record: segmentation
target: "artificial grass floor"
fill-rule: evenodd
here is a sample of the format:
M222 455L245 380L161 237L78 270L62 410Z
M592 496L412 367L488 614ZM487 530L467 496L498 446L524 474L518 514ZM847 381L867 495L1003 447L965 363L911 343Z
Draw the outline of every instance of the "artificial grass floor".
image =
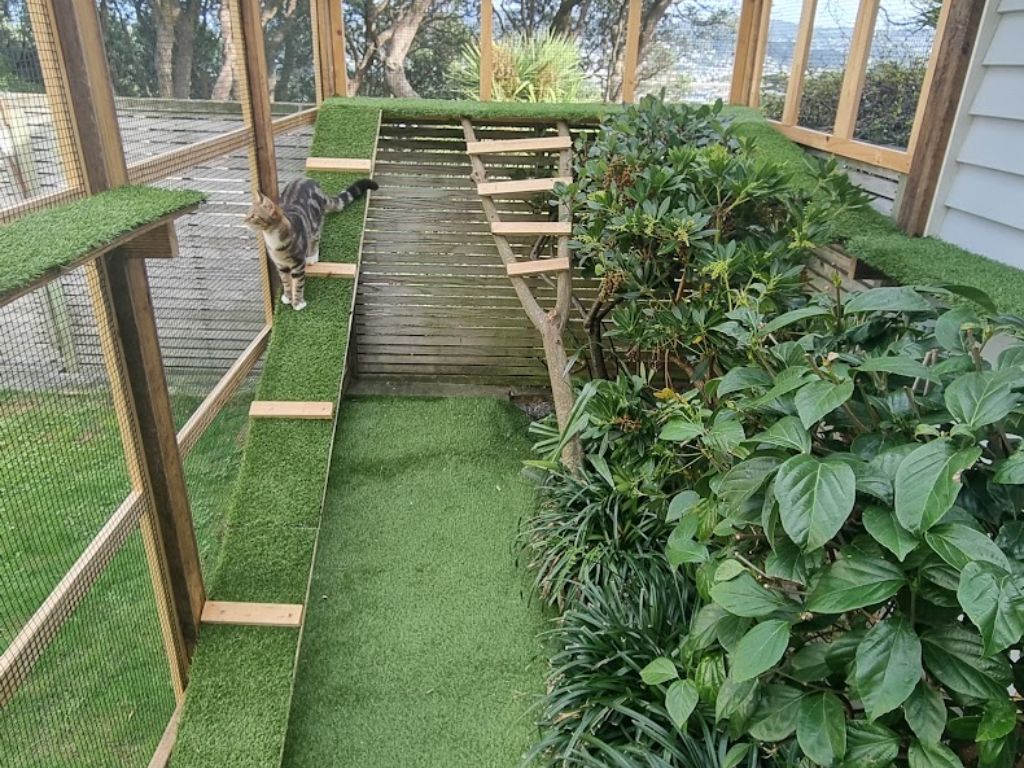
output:
M341 408L283 764L289 768L335 765L356 768L509 768L518 765L533 736L531 708L541 690L544 669L538 633L543 629L540 608L528 600L514 553L514 539L520 517L533 506L533 490L519 474L529 449L525 418L509 404L492 400L456 399L353 398Z

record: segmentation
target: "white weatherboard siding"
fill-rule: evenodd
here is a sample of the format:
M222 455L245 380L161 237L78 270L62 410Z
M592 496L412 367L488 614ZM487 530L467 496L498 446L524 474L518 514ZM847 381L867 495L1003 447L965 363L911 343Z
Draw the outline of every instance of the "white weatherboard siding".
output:
M974 56L970 68L928 225L927 233L1000 261L1024 268L1024 0L988 0Z

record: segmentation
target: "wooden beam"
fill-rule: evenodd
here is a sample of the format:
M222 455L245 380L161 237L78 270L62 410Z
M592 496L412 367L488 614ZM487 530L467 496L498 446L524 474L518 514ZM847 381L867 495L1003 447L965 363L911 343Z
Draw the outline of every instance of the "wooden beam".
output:
M356 277L358 270L358 266L356 263L330 262L320 262L307 265L305 273L307 277L324 277L329 278L352 279Z
M746 105L749 101L750 85L753 59L756 46L756 31L760 17L760 9L762 0L743 0L738 24L736 44L729 99L731 104Z
M814 22L817 8L817 0L804 0L797 35L795 42L792 62L781 121L784 125L794 125L798 122L799 114L813 33Z
M175 708L147 768L166 768L170 761L180 725L181 714L184 702L180 702Z
M333 0L310 0L310 7L309 11L312 45L314 81L316 100L318 106L326 98L335 94L333 52L331 29L330 6Z
M134 489L107 521L53 590L12 641L0 658L0 710L6 705L30 673L35 663L83 599L128 538L135 530L146 509L145 497L141 491Z
M767 48L771 9L771 0L762 0L758 22L756 43L751 70L750 90L748 102L751 107L760 107L760 93Z
M262 18L261 0L223 0L229 4L235 59L235 70L239 75L239 94L245 126L250 136L249 154L251 187L254 197L261 193L277 201L279 192L270 95ZM280 279L276 269L271 266L262 237L257 237L256 242L261 258L261 279L265 319L268 324L273 322L274 299L280 292Z
M329 420L333 418L334 406L333 402L275 401L253 401L250 406L249 416L253 418L285 418L307 420Z
M506 265L506 274L510 277L522 277L531 275L546 274L568 271L571 267L569 259L562 257L527 261Z
M887 148L852 139L842 139L833 135L798 126L788 126L776 121L769 121L778 131L797 143L844 157L906 174L910 167L910 157L906 151Z
M551 136L538 138L502 140L476 141L467 144L467 154L472 155L557 151L571 148L572 143L570 138L561 136Z
M237 625L243 626L297 628L302 626L303 606L298 604L255 603L216 601L206 601L202 616L202 622L206 624Z
M861 0L855 22L835 119L833 134L839 139L852 139L859 110L866 72L880 0Z
M557 183L571 184L572 180L571 176L559 176L557 177L490 182L478 184L476 192L480 195L494 196L515 195L549 191L553 190Z
M329 5L329 11L332 46L333 46L332 61L334 69L334 84L335 88L334 95L339 96L348 96L348 80L346 58L345 28L343 12L344 0L330 0Z
M554 222L546 221L530 222L495 222L491 224L491 233L495 235L510 236L522 235L527 236L564 236L571 235L572 227L571 222Z
M372 159L351 158L306 157L306 171L354 172L365 173L369 174L372 170Z
M622 86L622 102L630 105L636 101L636 91L638 79L639 51L642 11L642 0L629 0L626 33L626 45Z
M482 0L480 10L480 72L479 95L480 101L490 101L492 97L493 75L493 13L492 0Z
M928 90L922 94L915 126L918 130L911 140L913 146L908 177L904 186L896 218L899 226L908 234L921 236L925 232L953 128L954 119L960 102L984 11L984 3L973 0L946 0L940 19L941 37L936 39L926 80Z
M182 458L186 457L221 410L249 374L266 349L271 333L271 326L266 325L257 335L222 377L178 432L176 438Z

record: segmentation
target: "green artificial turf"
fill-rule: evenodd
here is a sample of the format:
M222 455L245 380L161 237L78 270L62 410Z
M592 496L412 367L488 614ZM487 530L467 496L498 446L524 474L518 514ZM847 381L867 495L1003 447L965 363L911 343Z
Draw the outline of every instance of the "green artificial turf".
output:
M48 271L71 263L127 232L167 215L200 203L204 198L203 194L195 191L126 186L24 216L0 227L0 296L25 286Z
M141 534L135 532L127 541L51 644L0 718L0 762L6 768L105 768L121 762L146 765L173 711L174 701ZM0 546L0 646L4 649L125 497L130 489L116 417L107 392L56 393L0 391L0 488L4 497ZM227 403L187 457L184 467L203 565L215 558L230 490L241 463L238 448L243 437L251 391L246 389ZM199 397L175 395L171 401L179 427L202 401Z
M534 489L520 476L522 461L529 456L526 418L510 405L496 400L357 398L346 401L340 419L311 592L284 763L289 768L333 765L366 768L510 768L517 765L534 732L530 710L542 691L544 666L537 634L543 626L539 606L527 602L513 547L519 519L533 507Z
M337 110L347 115L360 110L369 110L382 113L389 118L424 119L452 119L466 117L473 119L532 119L579 121L597 121L606 115L621 108L621 106L596 102L580 103L487 102L459 100L409 99L361 97L335 97L325 101L321 108L321 114Z
M251 425L240 472L228 514L221 557L207 586L210 599L261 602L304 603L319 524L334 428L333 422L308 420L255 420ZM184 711L172 760L172 768L277 768L283 750L299 636L296 630L205 625L194 658ZM309 278L306 285L307 307L299 312L279 304L256 398L264 400L338 401L345 363L354 285L348 280ZM366 110L343 117L325 110L318 117L310 154L334 157L371 157L379 119L378 111ZM326 262L356 262L365 208L365 199L326 219L321 245L321 259ZM358 177L352 174L314 174L329 192L336 193Z

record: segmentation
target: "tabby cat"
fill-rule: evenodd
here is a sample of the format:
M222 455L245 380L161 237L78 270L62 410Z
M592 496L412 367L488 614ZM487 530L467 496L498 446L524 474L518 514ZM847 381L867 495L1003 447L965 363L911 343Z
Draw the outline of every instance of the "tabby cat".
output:
M304 299L305 265L318 263L320 242L325 214L342 210L369 190L379 189L377 183L370 179L360 179L336 197L328 197L316 182L307 178L300 178L288 184L282 192L279 205L262 193L247 214L246 223L249 227L263 233L269 255L279 272L283 288L281 301L299 311L307 305Z

